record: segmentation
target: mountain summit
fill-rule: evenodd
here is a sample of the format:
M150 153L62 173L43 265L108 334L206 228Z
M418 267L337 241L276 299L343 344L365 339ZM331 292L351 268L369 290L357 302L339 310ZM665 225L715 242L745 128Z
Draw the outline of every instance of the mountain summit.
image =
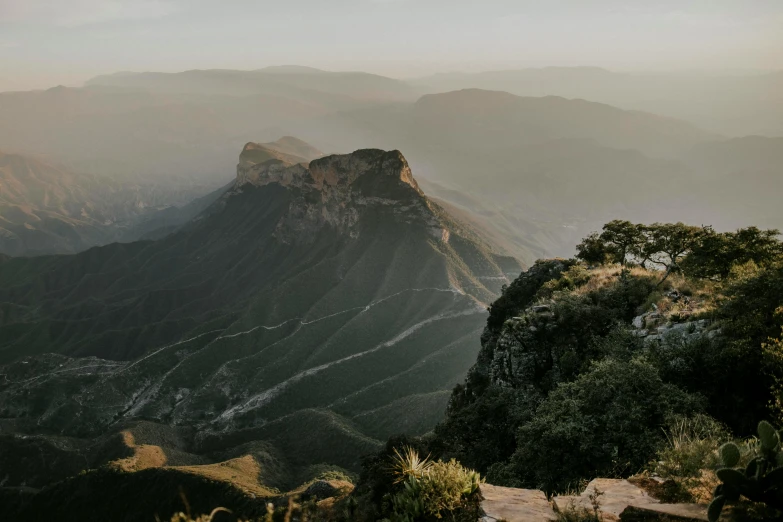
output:
M275 236L287 243L297 236L313 238L319 229L327 225L354 238L358 237L360 226L359 219L362 209L370 207L387 207L389 221L417 222L426 226L434 237L447 241L450 233L439 221L431 204L419 188L405 159L399 151L386 152L381 150L367 149L344 155L332 155L306 163L293 164L280 156L274 156L262 162L254 163L241 159L233 192L242 191L244 184L259 187L274 184L287 188L295 194L285 217L278 225ZM250 143L243 152L246 157ZM266 149L252 148L256 152Z
M432 201L419 188L401 152L370 149L297 162L271 157L257 162L240 159L235 184L193 221L163 239L95 248L73 256L3 259L0 279L0 395L2 413L19 437L35 434L43 452L52 448L51 433L96 441L131 428L141 418L154 422L159 434L176 428L183 438L172 448L166 435L149 440L174 463L199 465L248 456L263 464L256 448L268 448L300 476L313 464L324 463L357 470L359 455L378 447L391 433L427 433L442 417L451 387L461 380L477 355L488 304L521 269L517 260L503 255ZM14 444L0 446L0 452L12 457ZM269 146L249 146L247 150L270 152ZM41 469L41 477L56 476Z

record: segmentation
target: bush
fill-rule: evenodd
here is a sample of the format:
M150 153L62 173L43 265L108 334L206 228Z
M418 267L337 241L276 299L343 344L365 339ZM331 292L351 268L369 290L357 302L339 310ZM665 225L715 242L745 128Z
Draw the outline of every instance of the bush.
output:
M706 415L698 414L690 417L676 415L670 419L666 431L666 445L658 452L656 461L651 465L651 469L663 478L670 479L676 483L678 492L685 493L678 500L708 501L716 482L713 471L720 462L718 450L721 444L729 440L731 436L727 428L716 420Z
M721 444L730 439L730 434L727 428L711 417L700 413L690 417L677 415L670 418L666 431L666 446L659 451L658 458L653 467L654 471L664 478L675 478L679 479L699 477L702 470L715 468L719 462L718 450Z
M541 403L532 420L521 427L518 433L518 448L508 465L492 468L489 478L501 480L509 485L540 488L549 494L562 491L581 480L602 476L628 476L645 466L663 442L663 427L671 414L688 414L701 407L701 400L676 387L662 382L654 366L644 359L637 357L629 361L607 360L594 363L589 371L579 376L574 382L561 384Z
M453 459L448 462L439 461L423 464L414 450L409 450L413 453L399 459L397 473L405 477L402 481L403 488L392 497L393 510L391 516L392 522L408 522L437 520L445 517L453 521L475 522L479 517L480 507L480 478L479 474L462 466ZM418 464L411 465L412 460Z

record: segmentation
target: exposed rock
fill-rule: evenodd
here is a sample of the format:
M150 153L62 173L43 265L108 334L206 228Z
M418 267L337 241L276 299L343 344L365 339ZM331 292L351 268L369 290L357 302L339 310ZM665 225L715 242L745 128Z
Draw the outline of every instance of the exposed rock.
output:
M590 482L582 494L578 496L563 496L555 497L555 506L561 512L573 507L592 510L592 502L591 495L595 495L604 521L618 520L621 514L629 505L645 507L654 504L658 505L659 501L648 495L645 491L626 480L612 479L596 479Z
M484 498L482 508L485 513L481 520L485 522L493 522L503 520L510 522L546 522L558 519L550 503L543 492L536 490L531 490L501 487L487 484L481 484L481 492Z
M690 504L658 504L641 507L637 506L628 506L620 515L620 521L625 522L698 522L707 521L707 510L705 506Z
M436 216L431 203L419 188L405 159L399 151L385 151L373 149L360 150L350 154L326 156L307 163L303 162L293 163L292 157L251 144L246 145L237 168L237 176L234 186L226 197L241 191L246 185L261 186L276 183L293 191L296 195L286 215L278 224L276 236L287 244L295 240L306 241L325 225L356 238L360 212L369 207L380 208L400 222L409 223L417 222L427 227L433 238L445 243L450 240L450 233ZM270 156L268 160L257 162L247 160L250 155L256 160Z
M508 522L533 522L557 520L557 513L565 513L574 509L592 512L594 508L593 503L595 498L603 522L638 522L659 521L682 522L702 522L707 520L706 506L691 504L664 504L649 495L642 489L626 480L612 479L595 479L589 483L584 492L577 496L556 496L550 504L542 491L501 487L484 484L480 487L484 498L482 505L484 513L481 521L490 522L504 520Z

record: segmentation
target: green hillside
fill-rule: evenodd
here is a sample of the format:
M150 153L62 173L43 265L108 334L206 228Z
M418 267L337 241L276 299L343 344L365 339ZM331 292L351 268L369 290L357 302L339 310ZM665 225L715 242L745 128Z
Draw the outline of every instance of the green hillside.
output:
M6 486L21 485L30 452L45 451L59 457L51 472L38 468L35 488L85 468L106 467L133 472L162 467L211 477L221 470L241 468L247 487L291 489L323 467L358 471L361 455L375 451L388 436L404 431L429 432L442 417L447 391L462 378L477 354L479 333L486 318L486 305L521 268L518 262L495 251L468 226L451 217L421 192L400 152L366 150L295 165L281 161L239 165L243 178L189 224L162 239L94 248L73 256L4 259L0 267L0 415L7 442L0 445L0 459L18 471Z

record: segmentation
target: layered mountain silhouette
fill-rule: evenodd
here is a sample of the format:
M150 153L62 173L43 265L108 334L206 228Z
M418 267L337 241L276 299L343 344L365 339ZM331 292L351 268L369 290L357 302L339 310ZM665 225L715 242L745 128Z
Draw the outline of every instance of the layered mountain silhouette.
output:
M51 449L55 434L83 453L67 452L68 444L55 445L68 456L89 455L85 461L111 460L102 443L127 428L132 419L147 418L160 434L149 439L164 455L153 462L200 464L262 454L282 455L293 470L324 462L356 470L359 456L395 432L424 433L441 419L451 386L460 381L477 354L488 302L521 270L518 261L501 253L423 194L400 152L371 149L307 160L290 152L314 151L288 138L280 145L247 144L241 154L235 183L192 221L160 240L108 245L70 256L1 259L0 270L0 415L17 440L0 445L1 458L13 460L22 433L27 443ZM140 462L140 451L124 443ZM175 445L170 430L179 427Z
M721 230L762 223L774 227L783 227L783 213L776 206L754 207L756 201L768 198L766 185L746 183L739 192L729 191L723 181L740 179L739 172L767 172L767 178L780 169L769 158L776 139L758 137L729 140L699 129L686 122L597 103L550 96L540 98L515 96L508 93L472 89L424 96L415 105L374 108L341 113L327 118L318 139L341 138L358 144L367 141L405 150L410 161L425 175L430 195L439 197L467 213L465 219L485 222L494 235L513 243L515 256L528 260L543 248L548 255L571 255L573 242L619 214L644 222L666 219L713 224ZM760 143L758 154L726 152L732 148L750 149L749 142ZM723 162L728 155L738 159ZM738 207L742 212L726 212Z
M638 86L651 78L665 96L666 116L689 116L689 107L709 118L723 119L728 125L707 125L707 119L693 117L706 128L734 133L755 128L774 135L780 102L776 87L781 75L721 77L716 91L703 88L710 78L691 76L658 77L621 74L594 68L562 68L440 77L429 89L426 81L409 83L361 73L335 73L290 66L255 71L190 71L175 74L126 73L96 78L82 89L59 87L44 91L0 94L0 147L38 154L69 165L69 170L110 177L116 181L153 187L156 200L168 209L116 239L159 238L182 225L211 203L232 181L237 146L242 143L268 141L286 134L302 137L324 152L343 152L370 147L403 150L429 194L483 230L482 234L498 239L516 257L530 263L539 256L570 255L573 242L621 213L636 222L667 219L714 224L720 230L755 224L783 228L783 213L766 204L770 192L745 183L735 192L720 183L740 179L743 172L776 172L760 154L727 155L737 140L776 140L768 137L727 138L680 120L631 109L655 110L655 105L636 104L626 96L647 92ZM736 115L721 115L716 102L741 96L754 106ZM515 94L474 88L417 97L417 91L435 91L460 87L481 87L507 90ZM744 118L761 123L755 127L741 123ZM704 106L692 101L704 97Z
M428 92L434 93L469 88L505 91L520 96L540 96L555 95L570 98L581 98L609 104L626 109L641 110L690 121L706 129L733 136L760 134L771 136L783 136L783 72L742 74L685 72L677 73L633 73L612 71L596 67L546 67L540 68L463 73L439 74L411 81L412 85Z

